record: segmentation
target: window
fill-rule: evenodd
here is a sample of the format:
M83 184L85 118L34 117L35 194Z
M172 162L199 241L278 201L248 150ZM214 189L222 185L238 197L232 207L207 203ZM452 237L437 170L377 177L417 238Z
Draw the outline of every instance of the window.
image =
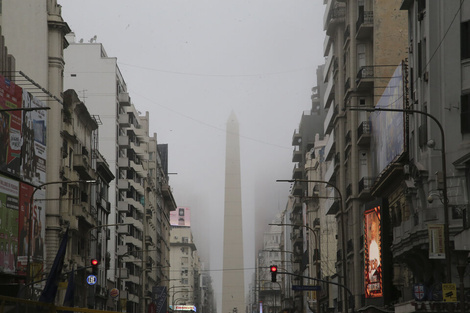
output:
M461 60L468 59L470 58L470 21L466 21L466 22L461 23Z
M461 132L462 134L466 134L470 133L470 122L469 124L470 118L470 94L466 94L461 96Z

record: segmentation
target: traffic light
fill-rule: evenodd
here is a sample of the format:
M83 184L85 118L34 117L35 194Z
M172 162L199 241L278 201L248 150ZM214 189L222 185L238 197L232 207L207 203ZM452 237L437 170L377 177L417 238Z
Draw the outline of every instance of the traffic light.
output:
M271 276L271 280L272 282L276 282L277 280L276 281L277 270L277 266L275 265L271 265L270 268Z
M92 274L96 276L98 273L98 267L99 261L96 259L91 259L92 273Z

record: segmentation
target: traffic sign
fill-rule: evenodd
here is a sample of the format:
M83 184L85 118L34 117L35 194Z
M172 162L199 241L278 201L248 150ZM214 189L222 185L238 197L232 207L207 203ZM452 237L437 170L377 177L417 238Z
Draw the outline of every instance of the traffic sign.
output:
M321 290L321 286L319 285L292 285L292 290L297 291L319 291Z
M87 278L87 283L90 285L95 285L97 282L97 277L94 275L89 275Z

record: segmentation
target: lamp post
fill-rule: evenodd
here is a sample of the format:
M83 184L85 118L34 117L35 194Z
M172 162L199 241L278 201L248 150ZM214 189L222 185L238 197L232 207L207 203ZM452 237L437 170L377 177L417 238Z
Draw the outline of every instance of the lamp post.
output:
M330 187L334 188L337 193L338 193L340 200L339 206L340 210L341 220L340 218L340 223L342 242L341 241L342 247L342 251L341 256L342 260L343 282L345 287L347 287L347 274L346 251L346 244L345 229L344 218L343 199L342 194L338 187L330 182L319 180L289 179L291 180L276 180L276 182L288 182L293 183L297 182L314 183L321 183L325 184ZM345 309L345 312L348 312L349 302L347 296L346 290L343 290L343 297Z
M34 205L33 207L34 196L36 192L46 186L54 184L61 184L84 183L95 183L95 180L76 180L72 181L57 181L47 182L34 187L34 189L30 197L29 204L28 221L29 225L27 237L28 237L27 265L26 276L26 285L28 285L32 282L31 275L31 266L32 244L32 220ZM30 297L34 296L33 295L32 290L33 286L31 284L30 293Z
M426 112L418 110L410 109L384 108L377 107L371 108L360 108L350 107L349 110L354 111L364 111L371 112L376 111L395 112L408 113L410 114L415 113L423 115L432 119L437 125L440 131L442 143L441 154L441 163L443 178L443 192L442 190L443 196L444 222L444 246L445 252L446 274L446 283L452 283L451 270L451 262L450 243L449 220L449 214L448 203L449 205L447 190L447 179L446 156L446 152L445 135L444 130L441 124L437 118L430 114Z

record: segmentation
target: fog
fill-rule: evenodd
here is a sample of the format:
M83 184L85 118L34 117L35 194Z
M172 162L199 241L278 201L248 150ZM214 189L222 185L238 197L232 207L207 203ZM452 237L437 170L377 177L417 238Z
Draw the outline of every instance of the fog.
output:
M285 208L289 185L276 183L276 179L289 179L292 175L292 134L298 126L303 111L311 108L311 88L316 85L316 67L323 63L323 1L300 0L204 1L195 0L187 1L59 0L64 18L76 35L77 41L81 39L87 42L96 35L98 43L102 43L109 57L116 57L134 105L141 112L150 111L150 133L157 133L159 143L168 143L170 182L177 205L191 208L191 224L197 248L204 262L209 264L219 307L222 269L225 150L225 128L230 112L234 110L240 125L241 172L244 222L245 264L245 282L249 283L254 270L255 252L255 233L261 233L274 216ZM78 91L79 95L89 98L100 96Z

